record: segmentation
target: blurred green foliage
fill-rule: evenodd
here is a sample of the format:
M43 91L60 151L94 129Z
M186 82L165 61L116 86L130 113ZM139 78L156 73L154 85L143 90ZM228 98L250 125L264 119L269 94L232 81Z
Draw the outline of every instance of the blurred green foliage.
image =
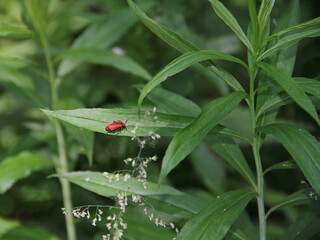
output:
M43 1L43 14L47 13L46 33L54 61L54 68L59 74L59 101L56 109L63 109L109 107L135 108L139 93L134 85L147 83L144 79L109 64L99 65L78 60L61 60L60 55L76 46L91 47L113 51L122 50L123 54L133 60L153 76L180 54L159 39L143 25L128 7L126 1L112 0L67 0ZM29 30L40 26L34 26L21 0L6 0L0 5L0 167L9 158L30 150L37 156L57 162L57 146L54 128L37 108L51 108L51 92L49 83L46 79L47 68L44 54L40 46L40 39L36 37L30 38L34 33ZM27 233L34 234L22 239L65 239L64 218L59 208L63 207L61 192L58 180L47 176L56 172L54 167L46 167L34 172L29 172L27 178L18 181L4 194L0 194L0 239L19 239ZM136 3L145 7L145 11L158 22L177 32L201 49L212 49L233 55L246 61L246 50L239 40L214 13L208 0L181 0L145 1L141 0ZM66 125L67 132L66 141L70 170L112 171L124 168L122 160L130 156L135 156L139 150L138 146L128 138L95 134L93 153L87 153L92 146L87 145ZM205 152L205 158L215 159L215 164L219 171L219 182L210 185L211 179L202 179L200 170L192 166L202 152L198 149L191 154L190 161L179 165L168 178L176 188L189 190L196 189L199 195L212 190L220 191L237 188L245 184L231 167L226 165L216 154ZM173 80L162 83L164 88L192 100L202 107L208 102L229 92L228 87L205 73L196 66L170 78ZM284 170L281 175L274 171L266 176L266 205L268 209L282 197L305 187L301 182L304 178L299 170ZM320 38L310 38L302 41L299 46L293 76L302 76L319 79L320 75ZM320 131L312 122L311 118L295 105L290 104L281 109L279 117L288 121L292 121L306 128L316 136L320 136ZM302 211L299 206L270 216L270 236L278 237L283 233L289 223ZM269 144L263 147L261 153L265 168L281 161L291 160L290 156L271 138ZM76 186L72 186L74 206L89 204L109 204L108 200ZM224 3L237 19L243 29L247 29L249 20L247 1L229 0ZM249 112L245 109L239 108L225 120L226 125L247 133ZM77 220L78 239L100 239L105 230L104 227L93 228L86 220ZM320 2L316 0L301 1L301 22L320 16ZM219 62L220 65L232 73L247 90L249 82L244 69L228 62ZM290 1L276 1L271 18L271 27L275 28L281 15ZM155 148L147 148L145 154L150 156L157 154L161 160L170 138L162 138ZM254 166L249 148L245 145L242 149L250 166ZM150 179L154 179L158 176L160 167L159 162L150 171ZM254 213L256 207L253 203L248 209L248 214L256 221ZM134 224L136 212L128 214L128 222ZM153 107L152 101L146 100L143 106L147 109ZM140 240L139 229L131 234ZM102 28L91 35L89 29ZM315 106L320 109L320 101L314 101ZM212 163L204 162L200 164L212 167ZM123 15L116 17L119 11L123 11Z

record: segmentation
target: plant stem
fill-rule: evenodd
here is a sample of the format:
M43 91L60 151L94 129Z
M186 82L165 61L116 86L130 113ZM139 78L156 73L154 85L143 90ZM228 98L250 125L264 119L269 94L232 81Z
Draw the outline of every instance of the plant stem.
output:
M54 69L51 56L50 51L49 45L46 37L43 33L40 37L45 56L47 66L48 70L48 78L51 86L52 102L52 106L54 109L58 102L58 95L57 86L56 82ZM64 134L61 125L59 121L53 118L54 125L56 130L58 148L59 156L59 166L56 166L57 172L64 173L68 172L68 164L65 145ZM72 200L70 183L66 180L60 178L60 182L62 190L63 200L63 204L66 209L72 209ZM73 218L71 214L66 214L65 217L66 225L68 240L77 240L76 232Z
M59 172L63 173L68 172L68 165L65 146L64 136L63 131L61 127L61 125L58 120L54 119L54 123L56 130L58 146L59 155L60 161ZM65 179L60 178L61 188L62 186L63 203L65 208L68 209L72 209L72 201L70 183ZM76 240L76 233L73 218L71 214L66 214L65 217L67 232L68 240Z
M254 93L254 83L256 72L255 64L249 65L250 85L250 98L249 105L251 116L252 125L253 133L253 141L252 146L255 163L256 167L257 181L257 202L258 208L259 224L260 240L266 240L266 223L264 203L264 183L263 172L260 155L259 150L260 146L259 141L259 135L257 135L255 130L256 126L255 100Z

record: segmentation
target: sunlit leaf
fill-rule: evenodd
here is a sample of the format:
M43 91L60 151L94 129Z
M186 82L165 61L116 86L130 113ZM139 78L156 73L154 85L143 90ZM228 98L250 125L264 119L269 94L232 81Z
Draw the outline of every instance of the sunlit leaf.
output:
M67 50L61 53L59 57L71 58L72 59L80 60L94 64L102 65L111 66L122 71L131 73L135 75L143 78L147 80L151 79L151 75L140 65L130 58L126 56L121 56L112 52L112 51L103 50L96 48L75 48L73 49Z
M269 64L263 63L259 63L259 66L279 84L288 94L295 102L307 112L308 112L311 117L320 125L320 121L314 106L311 101L305 93L294 80L293 78L292 78L283 71L278 69L275 67Z
M76 184L85 189L106 197L113 198L119 191L123 191L130 195L134 194L143 196L160 201L171 204L171 205L179 208L184 211L194 214L201 210L205 206L206 202L200 200L200 199L188 194L179 191L171 187L162 185L160 186L152 182L148 182L147 187L144 187L143 183L132 177L126 181L124 181L124 176L120 176L118 181L114 180L110 181L100 172L91 172L76 172L66 173L54 175L54 176L64 178L75 184ZM115 174L108 173L108 178L115 178Z
M0 240L1 238L4 234L10 230L15 228L19 226L20 225L19 222L7 219L1 218L0 216Z
M283 124L277 123L279 124L271 124L264 127L259 128L262 132L273 135L287 150L296 162L308 181L318 194L320 193L320 145L318 141L305 130L291 125Z
M300 205L305 204L309 204L311 201L309 194L312 189L303 189L290 195L286 197L282 200L279 202L268 211L266 215L266 218L273 212L275 211L286 207Z
M209 0L213 8L216 13L232 30L247 47L252 53L253 51L253 49L250 42L244 33L237 21L234 17L224 5L218 0Z
M51 116L69 123L78 127L101 133L109 134L115 136L129 136L133 137L140 136L149 136L154 133L157 133L163 136L172 136L179 130L190 124L195 118L186 116L167 114L159 112L147 111L140 111L133 109L102 109L96 108L94 109L85 109L63 110L52 111L46 110L41 110L45 113ZM250 143L250 140L233 130L219 124L212 129L210 133L241 139ZM110 123L118 120L124 122L128 119L127 126L128 131L125 130L120 133L106 133L105 127Z
M32 33L33 32L29 30L20 26L16 26L12 25L2 22L1 24L0 22L0 37L14 37L23 38L27 38L31 37Z
M221 195L210 203L210 204L198 213L195 217L190 220L185 224L177 238L177 240L202 240L213 239L217 240L222 239L228 231L230 227L239 216L249 202L256 194L254 192L246 190L238 190L234 191L228 192Z
M53 163L49 159L42 157L30 152L23 152L17 155L11 156L6 158L0 162L0 194L2 194L12 187L12 185L20 179L28 177L32 172L37 171L44 168L52 167Z
M162 164L159 180L160 183L173 168L179 164L195 147L209 132L216 125L223 119L233 110L235 109L240 102L246 95L245 93L241 92L235 92L229 95L212 101L205 106L202 111L200 115L189 125L178 132L173 139L167 149Z
M164 81L169 77L178 73L189 67L194 64L199 62L211 59L220 59L234 62L238 63L242 65L246 68L246 64L239 59L229 55L212 50L204 50L200 51L187 52L174 60L170 63L162 70L153 77L145 86L142 90L139 97L138 102L138 106L140 107L142 102L144 98L151 90Z

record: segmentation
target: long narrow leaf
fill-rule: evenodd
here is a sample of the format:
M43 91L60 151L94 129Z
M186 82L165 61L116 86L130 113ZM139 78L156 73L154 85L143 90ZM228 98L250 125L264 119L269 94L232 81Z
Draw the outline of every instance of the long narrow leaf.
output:
M316 205L309 207L311 208L307 210L309 211L304 212L299 215L294 223L289 226L285 232L280 238L280 240L296 240L317 239L320 233L320 228L319 230L320 222L320 218L319 211L320 213L319 205L314 204Z
M71 47L72 48L90 48L92 47L97 48L104 49L110 46L120 39L123 35L130 27L136 23L138 19L132 13L129 8L124 8L102 19L91 24L80 36L76 38ZM58 75L63 76L75 69L81 62L80 60L70 59L66 59L61 62L58 68ZM152 5L148 4L145 8L149 8Z
M240 148L235 143L232 139L228 139L221 137L214 137L207 140L210 141L210 147L224 159L237 171L255 188L257 187L255 182L256 182L253 174Z
M167 113L172 114L177 114L187 116L196 117L200 114L201 110L201 109L197 104L190 100L185 98L182 96L170 91L166 90L162 88L155 88L152 92L147 95L147 99L151 101L155 106L164 109ZM139 89L139 90L143 88L143 85L135 85L135 87Z
M246 64L239 59L229 55L215 51L211 50L204 50L200 51L187 52L174 60L170 63L162 70L151 79L142 90L139 97L138 102L138 107L140 107L143 100L146 95L154 88L169 77L180 72L194 64L205 60L214 59L220 59L235 62L240 64L247 68Z
M237 191L228 192L222 195L217 198L192 219L187 222L182 229L180 234L178 236L177 240L206 240L211 239L218 240L222 239L228 231L230 227L239 216L251 199L255 196L254 192L246 190L235 190Z
M185 53L191 51L198 51L199 49L194 45L176 33L164 26L151 19L131 0L127 0L131 8L140 19L147 28L148 28L156 35L165 42L182 53ZM219 67L214 65L211 61L205 61L201 63L201 64L214 74L218 78L222 80L226 83L233 89L236 91L244 91L244 90L237 80L229 73L223 69Z
M297 50L297 44L296 44L288 48L275 52L266 59L266 61L279 69L283 70L287 74L291 76L292 74L295 62ZM298 24L300 19L300 11L299 0L291 0L291 2L286 10L282 15L274 31L274 32L278 32L289 27L294 26ZM273 98L277 93L271 77L268 76L262 72L259 78L259 88L269 84L268 88L264 89L259 89L257 96L257 111L260 112L260 108ZM278 112L278 109L274 109L273 111L270 111L262 115L262 117L257 118L257 125L260 126L266 125L273 122ZM275 40L268 42L268 48L273 46L276 42ZM286 101L283 102L286 103Z
M312 190L313 189L303 189L290 195L286 197L282 200L279 202L268 211L266 215L266 218L273 212L275 211L286 207L299 205L303 204L307 204L311 203L311 199L310 199L309 195Z
M276 38L279 38L284 35L290 34L303 30L303 31L309 28L312 28L320 24L320 17L318 17L316 18L303 23L293 26L289 27L275 33L265 40L268 41L269 41Z
M293 45L299 41L304 38L311 37L319 37L320 35L320 28L311 28L313 29L309 29L302 32L297 33L293 33L280 39L277 43L260 55L257 60L260 61L269 56L273 53L282 49Z
M146 189L143 184L136 179L132 177L125 181L124 176L119 176L119 181L116 181L115 178L115 174L108 173L108 179L100 172L88 172L74 172L52 175L58 177L64 178L73 183L78 185L83 188L105 197L114 198L119 191L127 192L128 196L133 194L145 196L157 200L162 201L171 205L179 208L184 211L194 214L201 210L205 206L207 202L203 201L200 199L196 198L189 194L184 193L173 188L168 186L158 186L156 183L148 182ZM113 181L110 181L112 178L114 179Z
M305 93L294 80L283 71L278 69L273 66L269 64L263 63L259 63L259 66L279 84L288 94L297 104L301 107L320 125L320 121L314 106L311 101Z
M263 133L270 134L277 138L280 142L287 150L295 160L307 179L319 195L320 191L320 145L318 141L305 130L300 128L285 124L273 124L263 127L259 128Z
M260 36L262 36L263 33L267 23L272 10L273 6L275 2L275 0L262 0L262 2L259 10L258 17L259 27L260 32Z
M263 174L265 175L267 173L274 170L281 170L285 169L283 170L290 169L296 169L298 167L296 163L294 163L296 162L292 160L290 161L284 161L280 163L275 164L265 170Z
M179 130L190 124L195 118L187 116L175 115L149 111L141 111L139 116L138 110L130 109L76 109L72 110L56 110L58 111L41 110L45 113L51 116L69 123L81 129L87 129L91 131L117 136L150 136L150 134L156 133L165 136L172 136ZM238 133L222 125L218 125L212 129L210 133L241 139L250 143L250 140L249 140ZM118 120L124 122L128 119L127 126L128 131L125 130L120 133L106 133L105 127L110 123Z
M240 102L246 95L245 93L241 92L235 92L227 96L214 100L206 105L203 109L200 115L189 125L183 129L178 132L173 139L168 147L162 163L162 166L160 174L159 181L160 182L166 177L169 172L183 160L210 131L214 127L231 112L235 109Z
M114 53L110 51L98 49L99 48L75 48L63 52L59 55L59 59L60 58L64 57L83 61L95 64L111 66L122 71L131 73L147 80L151 79L151 75L140 65L130 58L126 56L121 56Z
M251 23L253 34L253 42L256 43L258 39L259 31L259 24L257 15L256 4L256 0L248 0L248 4L249 12ZM249 36L248 34L248 38L251 40Z
M16 26L12 25L2 22L1 24L0 22L0 36L3 37L14 37L23 38L27 38L31 37L32 33L33 32L25 28L20 26Z
M252 53L254 51L250 42L244 33L237 21L234 17L224 5L218 0L209 0L213 8L216 13L232 30L247 47Z

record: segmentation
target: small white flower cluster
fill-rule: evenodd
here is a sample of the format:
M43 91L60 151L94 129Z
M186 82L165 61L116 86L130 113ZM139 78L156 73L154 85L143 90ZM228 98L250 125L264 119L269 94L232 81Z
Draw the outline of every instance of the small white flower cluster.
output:
M109 216L107 217L107 221L109 221L106 225L107 229L113 233L111 234L103 235L103 240L111 240L112 237L112 240L120 240L122 237L124 233L124 230L127 229L127 225L120 216L116 216L114 213L113 216Z
M121 212L123 212L123 214L126 210L126 206L128 205L128 199L127 192L119 192L118 194L117 192L116 198L116 202L120 207Z
M157 156L152 156L154 157L144 157L128 158L124 160L124 163L128 166L133 167L132 174L140 183L141 181L145 189L147 188L147 173L146 168L147 170L148 165L151 161L155 161L157 160Z
M83 209L81 208L76 208L72 210L72 215L77 218L82 218L87 217L89 220L90 216L90 213L88 208ZM69 212L65 213L67 211L63 210L63 214L69 214L67 213Z
M108 179L109 182L113 182L114 181L119 182L122 177L124 182L128 181L131 177L132 176L128 173L124 173L126 174L119 173L111 174L107 172L104 172L103 175L104 176Z
M171 222L169 223L165 222L164 220L159 217L155 217L153 212L149 213L148 209L147 208L146 206L143 210L144 213L147 217L148 215L149 220L153 222L156 226L160 226L164 228L170 227L171 228L178 234L179 233L179 229L175 226L175 224Z

